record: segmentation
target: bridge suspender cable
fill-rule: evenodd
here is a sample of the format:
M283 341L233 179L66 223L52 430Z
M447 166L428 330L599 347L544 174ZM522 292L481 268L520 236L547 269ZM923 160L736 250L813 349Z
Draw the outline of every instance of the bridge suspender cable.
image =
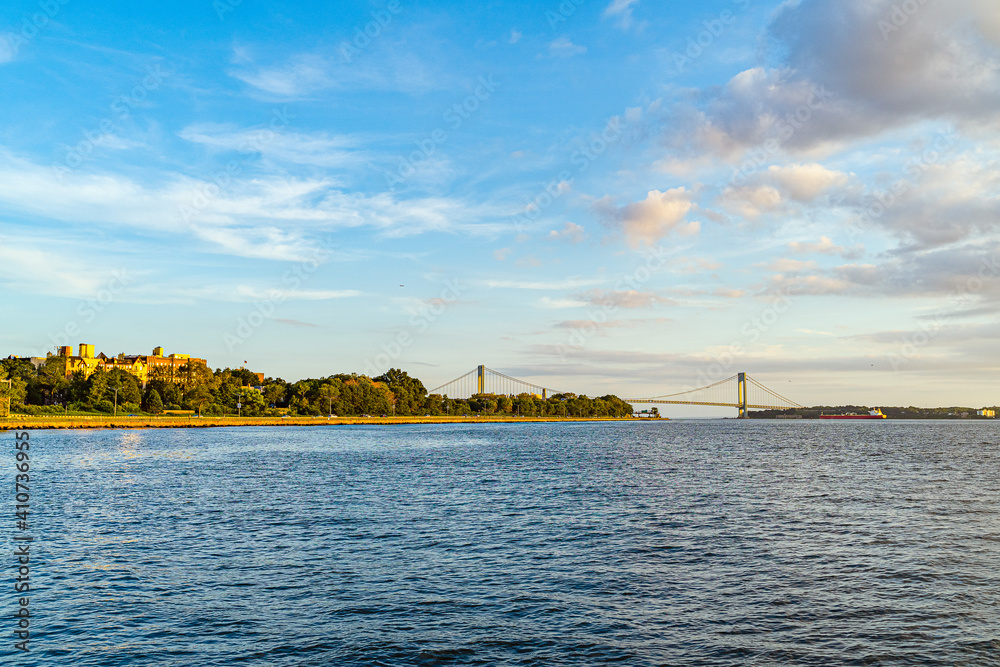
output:
M648 403L732 407L740 410L740 416L745 416L748 409L780 409L799 408L804 407L767 387L744 372L706 386L648 398L623 398L628 403ZM431 394L443 394L453 398L468 398L475 394L517 395L523 393L535 394L544 398L561 392L512 377L481 365L467 373L430 391Z

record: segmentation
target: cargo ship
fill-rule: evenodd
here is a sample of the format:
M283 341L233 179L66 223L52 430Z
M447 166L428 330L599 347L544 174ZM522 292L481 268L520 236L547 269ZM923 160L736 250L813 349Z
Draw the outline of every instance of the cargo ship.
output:
M887 419L886 415L883 414L879 408L875 408L867 414L824 415L822 415L818 418L823 419L845 419L854 420L877 419Z

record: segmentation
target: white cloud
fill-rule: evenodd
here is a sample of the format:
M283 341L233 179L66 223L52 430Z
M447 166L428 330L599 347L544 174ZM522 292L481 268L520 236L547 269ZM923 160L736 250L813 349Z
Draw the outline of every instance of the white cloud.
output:
M784 202L782 195L776 188L768 185L760 186L730 187L725 190L720 199L720 204L727 209L749 219L755 219L766 213L771 212L781 207Z
M849 179L849 175L841 172L832 171L816 163L810 164L792 164L784 166L772 166L768 168L766 175L768 179L777 184L793 199L802 202L811 202L829 189L846 185Z
M587 47L574 44L565 36L556 39L549 44L549 54L554 57L564 58L582 54L587 52Z
M788 246L791 252L798 254L813 254L838 255L850 259L859 257L864 251L863 245L857 245L851 248L846 248L835 243L828 237L823 236L818 242L790 242Z
M554 291L570 289L576 289L601 283L605 281L598 279L590 279L574 277L562 280L546 281L523 281L501 280L488 280L483 284L490 289L497 288L535 290L550 290Z
M3 64L12 61L15 57L17 53L17 49L15 45L11 43L7 36L3 35L0 35L0 64Z
M257 128L240 129L231 125L199 124L186 127L178 135L185 140L203 145L219 151L259 152L272 159L283 162L335 168L357 167L369 159L359 148L360 142L354 137L331 135L321 133L312 135L268 130Z
M780 273L800 273L809 270L814 270L818 269L818 264L813 261L803 262L803 261L786 258L780 258L770 263L767 267L769 270Z
M417 93L438 89L450 82L445 74L433 71L426 63L421 53L395 48L379 48L374 45L364 51L363 56L347 62L338 50L332 55L309 53L300 53L280 62L265 65L256 63L247 53L240 53L234 60L236 64L229 75L268 95L292 99L309 97L328 90L383 90Z
M506 228L503 222L479 222L488 218L499 219L497 211L483 204L468 205L456 199L433 197L403 199L386 192L371 195L343 192L327 179L286 179L282 177L232 178L225 188L214 183L177 174L164 174L157 183L147 186L122 175L71 172L63 174L0 150L0 205L17 212L89 228L93 226L125 227L147 235L188 233L208 242L208 249L249 257L294 261L309 259L316 235L349 228L368 227L387 237L402 237L437 231L491 234Z
M581 243L585 238L585 229L581 226L571 222L567 222L562 230L550 230L548 237L553 240L563 240L573 244Z
M696 221L684 223L685 218L692 207L692 193L681 187L662 192L658 190L650 191L645 200L617 208L608 197L596 203L597 208L621 228L629 244L635 247L641 244L653 245L671 232L682 234L697 234L700 229L700 223Z
M355 290L317 290L297 289L293 290L277 289L273 287L242 284L234 285L216 285L200 288L178 289L175 294L194 299L233 302L259 302L271 300L278 298L289 301L323 301L349 298L358 296L362 293Z
M633 5L637 5L640 0L613 0L604 11L603 15L606 17L617 17L619 21L619 25L624 29L629 28L633 22Z
M815 0L782 3L768 30L783 59L771 67L755 67L737 74L723 87L707 89L673 108L663 120L668 146L681 153L671 159L706 153L736 162L750 148L772 144L789 154L828 152L858 138L866 138L929 121L949 122L985 128L995 126L995 111L1000 105L1000 55L995 2L991 0L957 0L947 3L923 3L892 34L884 35L878 23L894 11L896 0Z
M85 259L45 247L36 241L29 243L8 238L0 238L0 280L10 289L25 293L46 294L71 298L92 298L106 285L113 275L106 269L91 266Z
M673 299L663 296L655 292L644 292L636 290L615 290L607 291L596 289L579 295L579 298L592 305L631 309L646 308L658 305L672 305L676 303Z
M585 301L570 299L556 299L548 297L542 297L537 304L539 308L555 310L584 307L588 305Z
M510 44L516 44L520 41L523 36L522 32L512 29L510 34L509 41Z

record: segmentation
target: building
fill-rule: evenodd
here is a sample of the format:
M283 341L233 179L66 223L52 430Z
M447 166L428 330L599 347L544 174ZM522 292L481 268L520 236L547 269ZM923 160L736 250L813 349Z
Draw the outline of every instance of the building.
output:
M207 367L206 359L194 358L187 354L173 354L166 356L162 347L155 347L152 355L126 355L122 353L112 358L102 353L95 355L95 345L80 343L78 355L73 355L73 346L63 346L58 349L58 356L66 358L66 376L70 377L77 372L82 372L84 377L88 377L100 368L108 372L117 369L123 370L137 377L144 386L150 379L160 379L176 382L182 381L186 375L185 371L188 364L200 364Z
M977 415L980 417L989 418L995 418L995 409L985 409L977 411Z

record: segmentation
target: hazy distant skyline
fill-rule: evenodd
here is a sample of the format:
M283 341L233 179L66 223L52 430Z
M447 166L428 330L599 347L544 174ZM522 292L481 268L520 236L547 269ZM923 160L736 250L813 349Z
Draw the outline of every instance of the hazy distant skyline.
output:
M207 358L212 367L242 365L287 379L400 367L434 387L481 364L549 386L592 394L662 394L745 371L803 404L993 405L998 402L997 355L1000 303L1000 12L994 0L847 0L664 2L644 0L464 3L199 1L152 7L135 3L13 0L0 19L0 278L4 288L2 354L38 355L58 344L94 343L99 351L149 354L154 346Z

